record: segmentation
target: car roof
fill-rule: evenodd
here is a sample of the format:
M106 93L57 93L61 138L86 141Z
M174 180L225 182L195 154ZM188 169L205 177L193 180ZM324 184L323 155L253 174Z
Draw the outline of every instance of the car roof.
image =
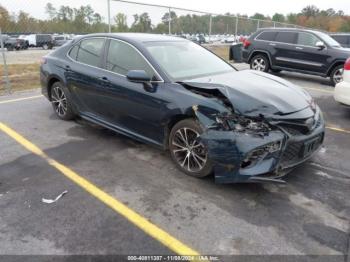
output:
M156 34L144 33L98 33L96 34L91 34L80 36L78 38L79 40L83 38L90 37L107 37L119 39L131 42L138 43L161 41L189 41L185 39L180 37L165 35Z

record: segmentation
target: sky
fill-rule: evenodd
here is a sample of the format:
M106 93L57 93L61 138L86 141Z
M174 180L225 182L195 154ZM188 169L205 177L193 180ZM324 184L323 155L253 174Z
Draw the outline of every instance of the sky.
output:
M293 12L300 12L302 8L308 5L315 5L321 9L325 9L332 8L336 10L343 10L346 14L350 14L350 0L264 0L250 0L246 1L238 0L188 0L140 0L140 2L156 4L177 7L221 14L228 12L236 14L237 13L251 15L257 12L272 16L275 12L286 14ZM105 18L107 18L107 0L21 0L0 0L0 5L5 7L11 12L17 12L21 9L34 17L44 19L48 17L45 11L45 6L47 2L51 2L54 6L67 5L73 8L82 5L91 5L94 10L99 13ZM147 7L129 4L111 0L111 15L121 12L127 14L128 18L128 22L132 21L132 15L136 13L148 12L152 20L158 22L162 15L168 10L151 7ZM177 15L186 14L187 12L176 11Z

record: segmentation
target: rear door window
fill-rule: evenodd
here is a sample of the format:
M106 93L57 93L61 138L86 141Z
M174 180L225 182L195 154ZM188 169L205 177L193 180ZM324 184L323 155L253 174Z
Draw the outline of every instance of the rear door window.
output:
M275 41L278 42L292 44L296 44L297 38L298 33L296 32L278 32L276 36L276 37Z
M152 68L142 56L135 48L128 44L121 41L111 40L107 55L107 59L106 64L107 70L126 76L129 70L144 70L151 78L154 76L154 72Z
M267 31L263 32L259 35L258 35L257 39L260 40L271 41L275 41L275 40L277 33L278 32L270 31Z
M310 46L315 47L317 42L321 40L314 35L309 33L301 32L298 33L298 37L297 44L299 45Z
M81 41L79 50L78 51L76 60L79 62L93 66L98 67L100 66L101 58L105 39L103 38L91 38L93 39L88 39Z

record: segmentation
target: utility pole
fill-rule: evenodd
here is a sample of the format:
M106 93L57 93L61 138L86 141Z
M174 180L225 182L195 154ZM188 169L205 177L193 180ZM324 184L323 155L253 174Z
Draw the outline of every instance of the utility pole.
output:
M0 27L0 38L1 50L3 59L4 69L5 85L6 85L7 93L10 94L11 90L11 85L9 80L8 69L6 61L6 58L4 46L2 32Z
M209 27L209 44L210 42L211 35L212 25L212 16L210 13Z
M169 32L168 32L170 36L171 34L171 9L169 6L169 13L168 28Z
M107 0L108 15L108 32L111 33L111 26L110 11L110 0Z
M238 29L238 21L239 17L237 15L236 19L235 28L235 36L237 39Z

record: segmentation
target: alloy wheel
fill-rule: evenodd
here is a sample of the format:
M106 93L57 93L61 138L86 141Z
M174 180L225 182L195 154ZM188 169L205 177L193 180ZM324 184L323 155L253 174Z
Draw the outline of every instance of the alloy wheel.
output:
M252 69L259 71L265 71L266 65L266 63L264 59L259 57L255 59L254 60L252 64Z
M340 68L339 69L335 71L333 75L333 79L334 83L337 83L335 84L342 82L343 80L343 70L344 69Z
M65 116L65 115L67 111L67 99L64 92L63 91L59 86L55 86L52 90L51 97L52 103L57 114L62 117Z
M207 160L207 151L203 144L198 141L199 134L195 130L188 128L183 127L177 130L171 142L173 147L172 150L176 160L180 166L190 172L199 172L203 169L206 164Z

